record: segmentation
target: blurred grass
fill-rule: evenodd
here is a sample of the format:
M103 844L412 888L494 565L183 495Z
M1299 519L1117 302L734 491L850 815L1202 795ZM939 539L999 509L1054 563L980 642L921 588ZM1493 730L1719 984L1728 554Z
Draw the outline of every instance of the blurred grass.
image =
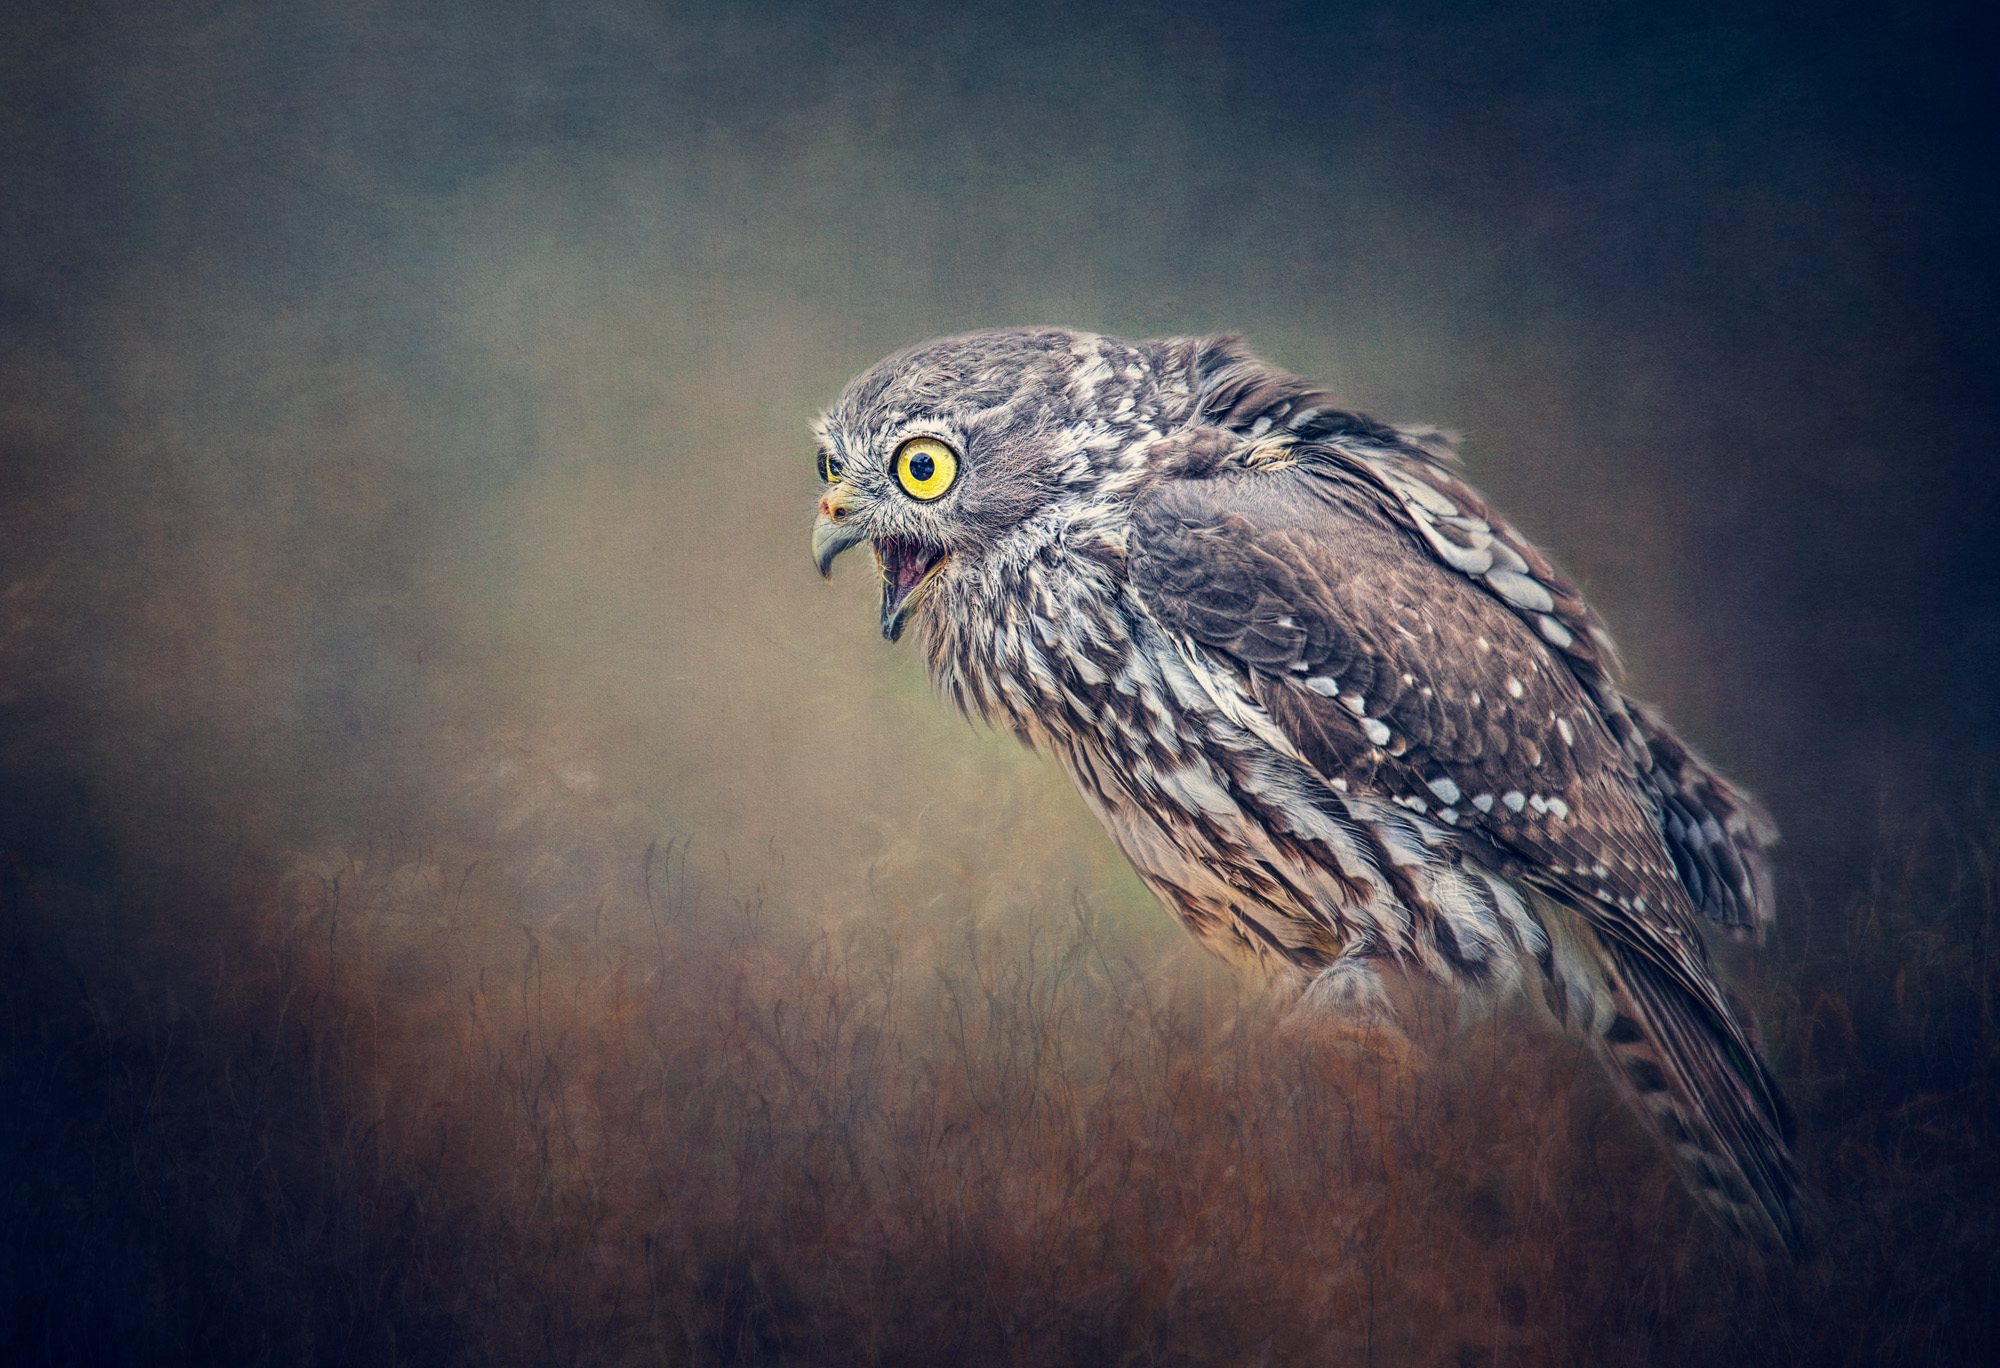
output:
M1162 958L1120 936L1083 900L1019 917L877 918L829 933L749 892L718 896L674 845L621 855L597 911L536 920L478 847L387 843L239 876L231 935L193 951L120 933L118 891L90 891L13 861L6 870L0 1304L16 1363L1633 1363L1938 1363L1970 1361L1993 1328L1993 924L1999 892L1992 838L1939 829L1918 842L1818 941L1779 944L1755 990L1803 1120L1803 1156L1823 1198L1821 1252L1797 1270L1756 1266L1706 1225L1573 1043L1550 1039L1518 1008L1458 1027L1446 1003L1417 1003L1424 1067L1404 1068L1293 1030L1243 983L1180 946Z

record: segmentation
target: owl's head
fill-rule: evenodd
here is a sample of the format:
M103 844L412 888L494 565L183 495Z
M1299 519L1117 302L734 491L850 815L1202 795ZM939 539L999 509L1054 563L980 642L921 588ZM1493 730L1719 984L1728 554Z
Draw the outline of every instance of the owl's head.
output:
M1202 444L1188 439L1205 427L1227 437L1244 392L1307 394L1307 386L1251 357L1236 337L1162 339L1135 343L1062 328L985 331L927 342L885 359L854 380L815 426L823 491L813 533L813 557L824 575L842 550L871 542L883 576L882 630L893 642L932 585L980 574L997 562L1023 564L1055 542L1115 530L1131 495L1147 481L1202 457Z

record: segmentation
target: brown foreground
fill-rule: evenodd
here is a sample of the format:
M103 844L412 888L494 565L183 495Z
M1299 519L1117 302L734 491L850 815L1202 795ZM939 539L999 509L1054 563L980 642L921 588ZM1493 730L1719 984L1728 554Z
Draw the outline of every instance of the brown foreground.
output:
M1460 1027L1435 1010L1418 1033L1428 1066L1404 1068L1286 1029L1270 1006L1191 952L1137 956L1085 905L998 924L816 936L757 897L705 893L674 850L631 851L622 906L540 922L503 913L510 889L469 850L372 850L237 879L235 939L176 951L127 932L158 916L14 866L5 872L0 1295L16 1363L1158 1363L1597 1364L1954 1362L1992 1333L1996 1203L1992 1153L1996 880L1991 849L1979 846L1898 871L1757 989L1776 1058L1801 1106L1807 1170L1823 1195L1821 1251L1797 1269L1757 1266L1703 1221L1574 1044L1548 1037L1520 1008Z

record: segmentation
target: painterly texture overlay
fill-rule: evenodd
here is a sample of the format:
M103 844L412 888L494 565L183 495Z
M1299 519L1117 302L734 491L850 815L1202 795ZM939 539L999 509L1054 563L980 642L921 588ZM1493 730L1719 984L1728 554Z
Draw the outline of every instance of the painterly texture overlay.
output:
M1752 1346L1785 1361L1940 1360L1989 1336L1993 1206L1995 579L1993 109L1970 8L1803 12L1780 6L1154 6L217 4L13 6L0 25L0 841L6 1324L52 1361L288 1359L827 1361L991 1357L1681 1362ZM1417 1079L1353 1077L1365 1060L1288 1056L1234 980L1189 955L1055 770L938 708L912 652L882 646L865 574L820 586L802 549L814 479L807 421L872 360L927 335L1048 322L1136 337L1232 331L1366 413L1463 429L1469 475L1578 580L1625 648L1634 690L1770 805L1784 833L1769 953L1737 971L1802 1121L1801 1159L1827 1205L1825 1255L1770 1284L1725 1273L1697 1215L1598 1091L1519 1060L1562 1051L1506 1017Z

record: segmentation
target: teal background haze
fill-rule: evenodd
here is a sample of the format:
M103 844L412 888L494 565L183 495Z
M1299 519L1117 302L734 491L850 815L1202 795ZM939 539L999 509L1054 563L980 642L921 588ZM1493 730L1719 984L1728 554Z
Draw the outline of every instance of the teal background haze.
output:
M1087 898L1145 955L1181 955L1180 934L1132 877L1055 766L958 720L930 695L914 650L880 641L868 568L850 558L822 585L806 553L816 483L807 423L861 368L918 339L981 327L1056 323L1132 337L1228 331L1373 416L1461 429L1471 478L1580 580L1624 648L1634 688L1772 807L1782 828L1780 944L1803 956L1915 834L1942 822L1991 826L2000 658L1993 88L1975 6L1698 4L573 4L569 3L16 3L0 19L0 891L21 907L36 889L84 980L135 957L165 991L200 983L259 882L447 842L496 880L484 896L530 929L589 914L618 921L639 851L676 847L713 889L757 890L807 930L861 936L887 919L975 919Z
M7 765L71 804L39 841L58 859L114 859L144 842L186 852L256 833L294 843L376 811L390 790L420 812L436 779L426 747L506 717L617 752L652 823L747 851L812 830L812 860L853 856L867 820L903 823L977 764L1017 774L925 701L911 658L873 642L859 567L829 592L801 571L812 484L804 422L858 369L911 340L979 326L1055 322L1131 336L1231 330L1370 413L1461 428L1473 476L1583 580L1624 642L1639 688L1778 807L1802 873L1852 851L1854 833L1940 789L1962 802L1991 759L1993 467L1982 451L1992 381L1991 176L1968 174L1989 113L1949 7L1851 15L1755 6L1426 6L254 5L16 7L6 22L5 511ZM53 799L17 789L15 816L33 829Z

